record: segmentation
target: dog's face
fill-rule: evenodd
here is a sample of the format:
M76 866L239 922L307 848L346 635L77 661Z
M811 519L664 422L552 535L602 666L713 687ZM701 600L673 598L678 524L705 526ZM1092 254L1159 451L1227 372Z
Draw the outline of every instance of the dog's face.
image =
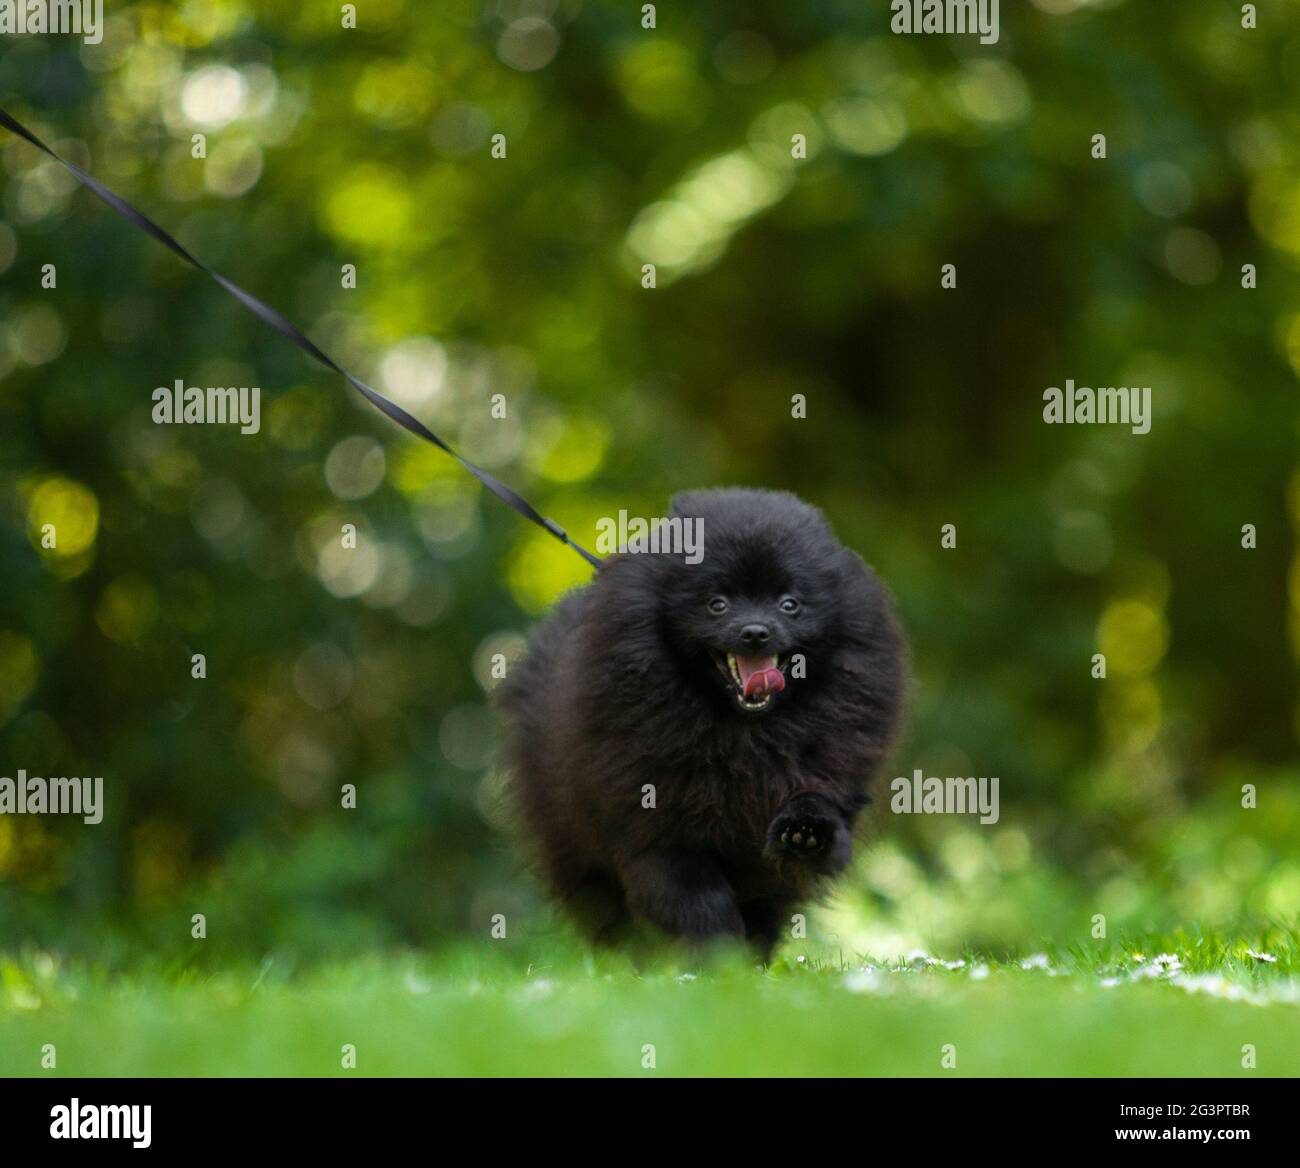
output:
M697 581L685 610L671 614L681 645L691 651L697 668L701 666L701 649L716 673L717 681L738 710L756 715L767 711L785 689L793 656L801 651L811 625L819 622L817 597L810 598L793 580L778 588L755 588L753 582L727 574L710 574L710 579Z
M670 643L683 668L696 674L716 696L741 713L760 716L773 710L790 695L790 686L803 686L816 670L791 670L797 658L825 657L837 623L839 566L844 553L815 512L800 503L798 512L755 515L743 507L719 508L713 495L702 496L713 506L700 507L705 549L700 563L673 562L670 580L662 592L664 621ZM817 518L815 527L809 524L805 511Z

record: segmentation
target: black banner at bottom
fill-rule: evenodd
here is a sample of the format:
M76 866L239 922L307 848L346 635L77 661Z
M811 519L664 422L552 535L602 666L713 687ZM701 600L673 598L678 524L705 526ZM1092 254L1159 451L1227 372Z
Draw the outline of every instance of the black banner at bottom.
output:
M558 1144L587 1155L593 1128L608 1151L611 1122L642 1153L661 1145L667 1155L718 1140L731 1151L756 1143L765 1154L789 1148L807 1154L832 1130L842 1149L845 1137L872 1145L882 1138L899 1151L938 1152L1069 1149L1074 1153L1134 1144L1168 1152L1196 1145L1243 1145L1253 1153L1294 1146L1296 1083L1277 1079L1188 1080L966 1079L868 1080L710 1080L654 1079L548 1080L12 1079L0 1081L0 1135L6 1152L53 1150L60 1145L94 1154L109 1147L151 1152L319 1151L333 1156L415 1141L431 1148L446 1135L486 1140L497 1156L505 1146L554 1153Z

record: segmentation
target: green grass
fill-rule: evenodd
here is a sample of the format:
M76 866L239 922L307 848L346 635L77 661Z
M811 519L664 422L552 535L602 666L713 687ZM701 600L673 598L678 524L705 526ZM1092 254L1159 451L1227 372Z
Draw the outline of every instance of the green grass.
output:
M1247 941L1179 935L994 962L969 954L959 969L916 961L863 962L805 946L763 971L735 954L693 968L678 954L637 970L625 956L593 956L554 943L530 954L514 943L491 943L442 955L397 954L297 969L277 960L216 970L182 965L109 972L34 951L0 960L0 1075L126 1075L527 1075L1176 1076L1300 1076L1300 946L1292 929L1250 941L1278 959L1270 963L1250 957ZM1150 960L1160 953L1178 954L1182 968L1158 972ZM41 1048L51 1042L57 1049L57 1069L41 1069ZM341 1049L356 1045L356 1070L341 1067ZM1257 1070L1242 1068L1242 1047L1256 1049ZM941 1065L947 1045L956 1049L956 1069ZM646 1046L654 1046L655 1068L642 1067Z

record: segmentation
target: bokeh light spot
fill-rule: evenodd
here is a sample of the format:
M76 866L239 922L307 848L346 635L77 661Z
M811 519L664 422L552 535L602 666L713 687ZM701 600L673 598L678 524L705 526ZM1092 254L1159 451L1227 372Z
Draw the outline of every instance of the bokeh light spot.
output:
M88 550L95 541L99 519L99 509L97 497L85 486L62 477L54 476L40 481L31 492L28 504L28 527L33 546L50 556L68 558L75 557ZM55 547L42 547L43 529L50 524L54 529Z

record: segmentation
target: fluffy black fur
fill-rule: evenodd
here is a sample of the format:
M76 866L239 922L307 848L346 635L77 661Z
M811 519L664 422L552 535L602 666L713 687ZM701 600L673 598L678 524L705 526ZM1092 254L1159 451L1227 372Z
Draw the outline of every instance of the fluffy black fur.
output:
M678 495L671 514L703 520L704 560L692 566L676 553L611 555L590 585L566 597L533 635L528 652L497 693L513 725L510 763L517 804L550 888L595 936L609 938L629 916L691 940L746 937L765 954L788 928L797 903L849 863L853 824L899 725L904 683L903 640L886 590L857 554L839 545L819 511L787 493L729 488ZM777 656L786 684L760 713L747 708L728 668L726 653L753 653L756 643ZM804 656L806 677L790 666L795 654Z

